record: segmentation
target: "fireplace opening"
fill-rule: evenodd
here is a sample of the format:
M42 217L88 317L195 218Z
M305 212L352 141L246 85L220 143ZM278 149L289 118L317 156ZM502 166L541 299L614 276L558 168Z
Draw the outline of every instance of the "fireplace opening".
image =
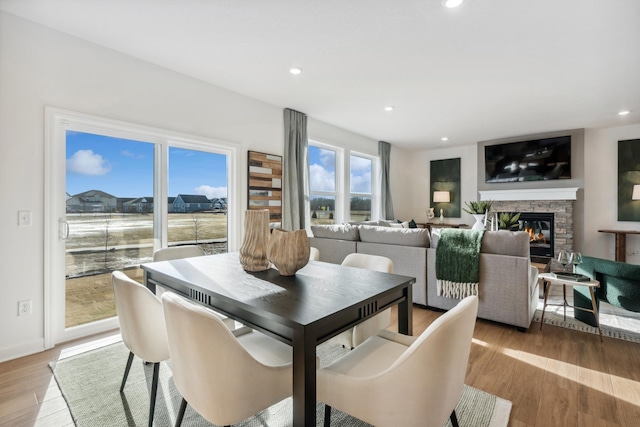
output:
M519 219L519 226L518 230L529 233L530 239L530 254L532 258L537 257L554 258L554 213L521 212Z

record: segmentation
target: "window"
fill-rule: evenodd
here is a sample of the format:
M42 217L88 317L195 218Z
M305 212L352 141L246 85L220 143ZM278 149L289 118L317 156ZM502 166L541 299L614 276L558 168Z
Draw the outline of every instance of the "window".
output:
M337 185L337 164L340 154L335 150L318 146L309 145L309 173L310 195L311 225L330 224L336 223L336 202L338 198Z
M364 221L368 221L372 219L373 185L372 186L373 172L373 163L372 159L356 155L350 155L350 202L349 221L357 222Z
M375 179L377 168L378 158L358 153L350 153L340 148L312 141L309 145L309 163L310 207L311 225L330 224L341 223L347 221L359 222L373 219L377 217L378 205L377 189L379 185ZM348 158L348 165L344 160Z

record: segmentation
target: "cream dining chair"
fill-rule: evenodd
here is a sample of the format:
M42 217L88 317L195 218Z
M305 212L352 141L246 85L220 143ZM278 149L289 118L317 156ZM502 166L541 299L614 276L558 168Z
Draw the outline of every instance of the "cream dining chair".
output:
M453 427L458 426L455 408L462 394L478 307L478 296L471 296L464 299L456 306L437 319L419 337L411 337L383 330L328 366L317 371L317 399L325 404L324 426L329 427L332 407L379 427L416 425L442 427L450 417Z
M112 283L114 291L117 315L119 320L121 336L125 345L130 351L120 389L122 394L135 355L147 362L153 363L153 374L150 395L150 404L148 425L152 426L153 422L160 366L160 362L169 359L169 351L166 332L164 326L164 318L161 301L146 287L131 279L120 271L113 271L112 276Z
M193 303L174 293L166 292L162 297L174 383L183 398L176 421L175 427L180 426L187 404L211 423L228 426L239 422L284 399L292 394L292 347L253 330L237 336L225 326L218 316L201 305Z
M333 341L341 344L350 349L355 347L363 342L368 338L377 334L379 330L385 329L389 326L391 317L391 309L388 309L343 332L332 339ZM388 273L393 273L393 262L388 258L380 256L356 253L353 253L346 256L342 263L343 266L347 266Z
M186 245L182 246L179 246L163 248L156 250L153 255L153 261L155 262L194 257L207 255L204 251L200 246L194 245Z
M153 255L153 262L166 261L196 257L202 256L206 255L205 251L198 245L183 245L181 246L169 247L156 250ZM218 313L216 313L231 330L235 329L237 326L234 320ZM156 290L157 297L161 297L165 290L161 287L157 285Z

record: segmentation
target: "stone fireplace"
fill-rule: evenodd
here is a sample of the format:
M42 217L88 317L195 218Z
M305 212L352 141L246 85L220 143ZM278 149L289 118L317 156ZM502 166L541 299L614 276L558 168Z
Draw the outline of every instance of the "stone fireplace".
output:
M535 249L532 242L532 257L540 256L553 258L552 269L561 267L555 260L559 251L573 251L574 205L576 199L577 187L567 189L526 190L516 191L509 190L495 191L480 191L481 200L493 200L491 212L520 212L522 220L528 220L531 214L545 214L553 215L552 256L548 251L544 256L537 253L539 248Z

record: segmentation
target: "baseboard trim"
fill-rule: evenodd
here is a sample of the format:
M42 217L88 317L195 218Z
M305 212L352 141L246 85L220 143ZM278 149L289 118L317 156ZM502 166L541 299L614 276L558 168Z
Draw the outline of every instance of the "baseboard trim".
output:
M0 348L0 363L19 358L41 352L45 350L44 341L43 337L35 340L17 345L16 346Z

